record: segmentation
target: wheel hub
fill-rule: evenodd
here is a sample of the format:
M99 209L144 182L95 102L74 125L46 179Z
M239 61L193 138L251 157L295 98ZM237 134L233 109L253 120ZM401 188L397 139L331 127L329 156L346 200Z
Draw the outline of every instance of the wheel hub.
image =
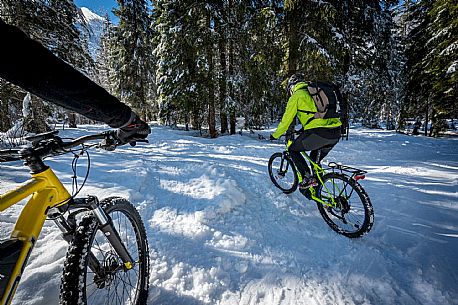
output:
M343 215L349 212L350 208L350 206L348 200L344 197L340 196L335 199L336 203L336 208L340 209Z
M118 262L117 257L115 254L110 252L105 258L103 262L102 263L101 270L98 271L94 277L94 282L97 287L97 288L102 289L105 287L110 285L114 279L117 271L118 271L120 266Z

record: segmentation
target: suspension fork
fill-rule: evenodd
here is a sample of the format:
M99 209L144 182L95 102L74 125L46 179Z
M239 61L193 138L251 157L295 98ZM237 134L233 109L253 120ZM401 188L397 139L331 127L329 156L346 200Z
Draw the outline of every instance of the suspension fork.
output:
M75 215L76 215L85 210L91 210L98 223L98 227L108 240L113 248L121 259L125 268L129 270L133 268L135 263L133 259L122 242L119 235L112 222L111 218L102 208L97 197L93 196L88 196L87 198L81 199L76 199L66 207L65 206L59 207L61 213L73 208L78 209L78 210L68 216L68 218L64 218L61 214L56 218L54 220L57 225L63 233L63 237L69 244L72 240L76 229L76 222ZM88 264L91 270L96 273L101 270L99 261L92 252L89 252Z
M101 230L123 262L125 268L128 270L133 268L134 264L133 260L129 253L121 241L119 234L113 225L112 221L110 217L101 207L98 200L96 196L89 196L89 204L91 208L93 213L99 224L99 229Z
M294 165L294 162L289 153L288 149L287 149L284 151L283 152L280 165L280 169L283 169L283 166L286 159L289 159ZM299 183L302 182L303 178L300 172L297 168L297 165L296 168L292 167L292 169L296 175ZM288 162L286 162L286 169L285 173L288 169Z
M289 158L292 162L294 165L294 161L292 158L289 153L289 148L293 143L294 142L290 139L289 138L286 142L286 148L284 152L283 151L283 156L281 162L281 166L283 166L283 161L284 163L285 158ZM295 172L298 179L298 181L300 184L303 180L302 174L300 172L297 167L297 165L295 165Z

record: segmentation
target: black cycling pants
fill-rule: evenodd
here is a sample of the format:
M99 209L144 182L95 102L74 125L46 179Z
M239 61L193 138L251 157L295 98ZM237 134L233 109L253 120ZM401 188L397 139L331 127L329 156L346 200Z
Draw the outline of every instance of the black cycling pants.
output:
M30 38L18 28L7 24L0 19L0 35L2 42L0 49L0 77L48 101L81 114L91 119L104 122L113 127L117 128L127 123L131 116L131 109L81 73L59 58L39 43Z
M318 163L325 157L338 142L340 138L340 126L335 128L318 128L306 130L300 134L289 148L289 153L302 176L303 177L309 177L311 172L307 163L300 152L305 151L311 151L310 156L313 162Z

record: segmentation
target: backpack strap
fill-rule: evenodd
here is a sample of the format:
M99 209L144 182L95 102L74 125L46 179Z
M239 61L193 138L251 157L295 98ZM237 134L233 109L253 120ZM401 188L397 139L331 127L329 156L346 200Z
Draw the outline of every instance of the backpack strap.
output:
M309 111L298 109L297 108L297 112L299 112L309 114L315 114L316 112ZM306 123L305 122L304 126L309 124L311 121L315 119L315 116L312 116L312 117L308 119Z
M298 109L296 110L299 112L309 114L315 114L316 112L309 111ZM302 88L298 90L302 90L306 91L309 95L311 95L307 88Z
M309 114L314 114L317 112L303 110L299 109L296 110L299 112Z
M297 112L299 112L307 114L314 114L317 112L310 111L299 109L297 109ZM303 125L306 125L310 123L311 121L315 119L315 118L313 115L312 117L308 119L308 121ZM312 93L311 95L307 88L302 88L298 90L305 90L308 94L312 96Z

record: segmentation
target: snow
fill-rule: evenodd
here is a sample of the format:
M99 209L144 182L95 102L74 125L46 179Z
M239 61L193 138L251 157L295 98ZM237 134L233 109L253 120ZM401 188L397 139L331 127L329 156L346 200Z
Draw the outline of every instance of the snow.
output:
M375 213L375 224L371 232L361 239L351 240L332 231L321 218L315 204L305 199L299 192L286 196L273 186L267 174L267 162L271 154L284 149L281 143L258 140L256 135L223 136L215 139L197 137L195 133L155 126L147 144L120 148L114 152L92 151L92 170L83 194L95 194L100 198L116 195L126 197L136 205L146 225L150 248L151 267L149 304L295 304L456 304L458 272L458 138L436 139L403 135L381 130L350 129L350 140L340 142L328 156L328 161L337 161L369 171L367 178L361 182L372 199ZM67 246L52 222L47 221L27 267L13 304L57 304L60 276ZM29 170L16 163L0 163L0 194L27 179ZM71 188L71 155L46 160L62 180ZM5 237L19 213L19 205L0 213L0 237ZM78 129L66 129L62 136L80 136L106 128L99 126L83 126ZM265 137L274 129L261 132Z
M29 92L28 91L25 97L24 97L22 105L23 105L22 111L23 117L27 118L30 117L31 113L30 114L32 99L31 101L31 96Z
M104 18L98 15L85 7L81 7L80 9L84 17L87 24L87 29L80 27L80 32L84 33L85 30L88 30L89 37L88 41L88 45L89 51L94 60L96 59L96 55L98 51L100 43L101 38L103 34L104 28Z
M456 72L458 65L458 61L454 61L456 62L453 62L447 70L446 74L449 75L447 74L452 74Z
M85 7L80 7L81 11L87 21L90 22L94 20L96 21L103 22L104 18L100 16L93 12L89 9Z

